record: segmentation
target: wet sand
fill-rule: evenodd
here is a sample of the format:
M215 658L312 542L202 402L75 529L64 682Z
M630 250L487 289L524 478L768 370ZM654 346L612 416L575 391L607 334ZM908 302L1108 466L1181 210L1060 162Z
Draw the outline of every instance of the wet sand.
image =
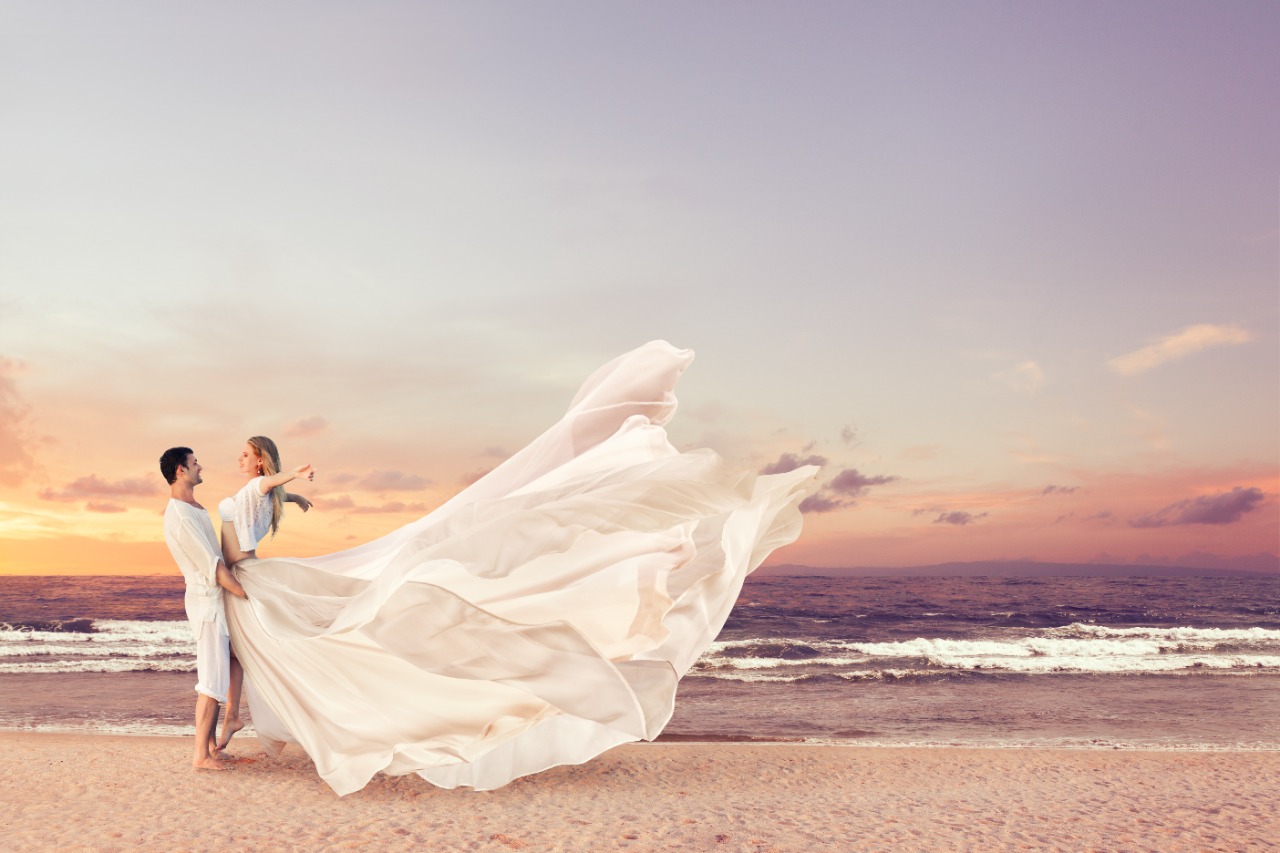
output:
M234 752L247 761L224 773L191 771L188 739L0 732L0 832L5 850L456 850L499 851L661 850L776 851L847 850L1074 850L1228 851L1280 849L1280 813L1274 787L1280 776L1280 752L1214 752L863 747L741 743L659 743L622 746L582 766L556 768L487 793L439 790L417 777L377 777L362 791L340 799L316 776L310 761L295 749L278 760L267 759L248 738Z

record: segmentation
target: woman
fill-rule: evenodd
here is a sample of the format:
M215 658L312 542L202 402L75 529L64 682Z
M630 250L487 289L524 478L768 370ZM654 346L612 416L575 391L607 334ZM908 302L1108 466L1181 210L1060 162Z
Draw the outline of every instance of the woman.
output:
M272 440L264 436L255 436L248 439L239 456L239 471L249 479L235 496L223 499L219 504L219 515L222 521L221 543L224 563L231 568L246 558L256 558L256 548L269 531L274 538L283 514L283 505L287 502L294 502L306 513L312 503L302 496L286 492L283 485L300 478L314 480L314 471L310 464L301 465L289 472L282 472L278 449ZM240 702L244 669L233 654L230 667L230 684L222 733L216 745L217 751L225 750L232 736L244 726L240 716Z
M800 531L799 502L816 487L814 466L766 476L732 468L709 449L678 453L662 429L675 412L674 385L694 355L657 340L608 363L588 379L565 414L551 429L430 514L370 543L318 558L242 560L236 574L250 597L226 602L232 645L248 676L246 685L254 726L270 752L286 741L300 743L326 782L340 795L361 789L375 773L416 773L437 786L487 790L554 765L582 763L617 744L656 737L671 717L677 683L722 629L747 574Z

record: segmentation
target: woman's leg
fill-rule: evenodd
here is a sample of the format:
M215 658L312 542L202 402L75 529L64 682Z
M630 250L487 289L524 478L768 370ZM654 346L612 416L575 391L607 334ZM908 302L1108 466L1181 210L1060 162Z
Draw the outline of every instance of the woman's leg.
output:
M232 736L242 728L244 724L240 717L240 704L243 680L243 668L236 657L232 656L230 660L230 678L225 715L223 720L222 735L216 746L219 751L226 749Z

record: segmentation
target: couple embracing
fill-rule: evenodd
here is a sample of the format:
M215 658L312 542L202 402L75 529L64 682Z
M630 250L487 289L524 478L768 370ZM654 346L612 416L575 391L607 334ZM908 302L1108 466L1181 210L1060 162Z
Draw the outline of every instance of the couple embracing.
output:
M243 559L256 557L256 547L267 532L276 533L285 502L294 502L305 512L312 506L306 498L284 491L284 485L295 479L314 479L311 465L302 465L288 472L281 472L278 450L271 439L258 435L247 441L239 457L240 471L250 479L234 497L224 499L219 506L222 538L220 545L207 512L194 496L194 488L202 483L202 467L189 447L170 448L160 457L160 469L171 489L171 497L164 514L164 538L186 581L185 608L196 641L197 695L195 715L196 729L193 768L209 770L224 770L224 750L233 734L243 726L239 712L244 669L231 653L223 591L243 599L248 596L232 570ZM221 740L214 737L221 703L228 705Z

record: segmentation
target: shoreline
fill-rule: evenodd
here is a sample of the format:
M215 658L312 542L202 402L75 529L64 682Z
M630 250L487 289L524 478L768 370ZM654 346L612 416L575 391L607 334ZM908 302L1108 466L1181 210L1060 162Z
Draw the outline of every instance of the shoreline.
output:
M1124 742L1105 739L1058 741L1043 740L929 741L884 741L871 738L835 738L818 735L806 736L768 736L709 733L664 732L653 741L640 741L629 745L734 745L856 748L871 750L1008 750L1086 752L1217 753L1280 753L1280 744L1188 743L1161 744ZM180 734L150 730L132 731L120 729L107 730L56 725L24 726L0 726L0 738L15 736L83 738L135 738L186 741L192 737L192 730ZM256 739L251 722L237 737L252 745Z
M260 755L255 738L233 743L233 754L251 759L222 774L190 770L190 738L137 735L0 731L0 797L7 850L243 849L341 849L366 845L381 849L491 850L700 849L757 851L985 849L1158 850L1162 851L1268 849L1280 833L1280 813L1270 781L1280 777L1280 752L879 747L818 744L671 741L618 747L583 765L555 767L490 792L438 789L416 776L377 776L363 790L339 799L316 775L309 759L293 746L277 761Z

